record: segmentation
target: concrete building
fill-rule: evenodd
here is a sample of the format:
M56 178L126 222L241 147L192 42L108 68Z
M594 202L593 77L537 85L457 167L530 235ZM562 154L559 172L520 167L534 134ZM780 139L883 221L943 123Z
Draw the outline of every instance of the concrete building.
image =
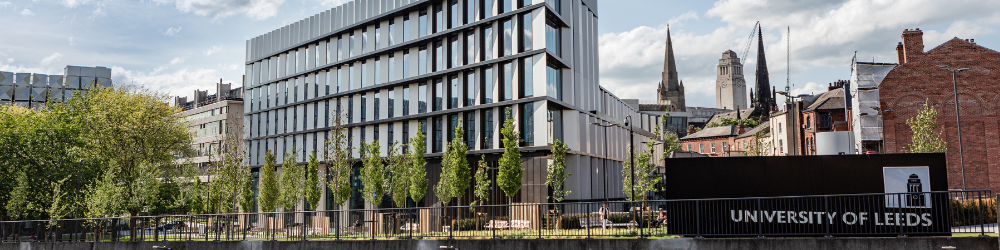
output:
M187 97L174 97L171 104L181 108L188 121L189 128L194 135L192 139L192 147L194 155L184 160L196 164L200 167L205 167L211 160L208 154L213 154L216 158L221 155L220 150L225 141L226 133L236 132L236 136L242 138L243 124L243 87L232 88L231 84L223 84L221 78L215 87L215 94L209 95L207 90L195 90L189 101Z
M743 74L743 67L736 53L731 50L727 50L722 55L717 68L716 95L716 108L734 110L748 107L747 100L747 96L746 83Z
M96 87L104 87L112 85L110 68L98 66L94 67L66 66L64 70L64 75L51 75L32 73L17 73L0 71L0 105L11 104L34 108L44 108L47 103L60 102L79 93L86 93L88 89Z
M453 139L452 127L464 126L470 162L476 162L482 154L493 165L503 151L499 133L505 112L509 111L523 139L524 186L513 202L534 203L546 201L545 173L551 142L562 140L571 148L567 161L572 174L566 185L572 191L567 201L622 199L620 169L627 156L628 131L624 126L624 118L631 117L637 145L651 136L657 117L639 112L598 84L598 9L595 0L492 0L430 1L396 0L389 1L355 0L247 41L244 131L250 166L256 168L264 164L265 151L273 151L281 164L285 152L299 152L297 161L304 164L313 150L322 151L336 114L344 114L351 145L357 149L362 142L372 143L377 140L384 148L391 142L409 143L418 130L427 135L428 178L431 186L438 182L440 159L447 143ZM386 206L390 204L368 204L355 194L347 206L352 209ZM427 198L415 205L428 206L439 202L429 187ZM336 209L328 192L317 209ZM490 202L507 202L495 187ZM607 129L591 123L614 124ZM471 199L462 198L463 205Z
M909 152L912 133L905 120L914 117L926 102L938 112L937 120L939 136L947 142L948 188L973 190L988 189L1000 193L1000 120L998 116L1000 97L1000 52L976 44L974 39L967 40L954 38L925 51L921 30L915 29L902 31L902 42L897 45L899 65L886 74L879 87L879 108L894 111L885 113L885 147L887 153L900 153ZM940 68L939 65L949 66L951 70L968 69L955 75ZM957 107L961 115L961 144L956 113ZM955 81L957 84L958 101L956 105Z

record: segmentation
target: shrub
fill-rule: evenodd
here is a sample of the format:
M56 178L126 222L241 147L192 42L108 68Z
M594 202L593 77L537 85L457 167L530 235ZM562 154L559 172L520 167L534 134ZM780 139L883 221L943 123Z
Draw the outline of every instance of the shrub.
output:
M983 219L983 223L988 224L997 222L997 206L995 198L971 198L969 199L955 199L951 200L951 214L952 226L980 225L979 216L981 212Z

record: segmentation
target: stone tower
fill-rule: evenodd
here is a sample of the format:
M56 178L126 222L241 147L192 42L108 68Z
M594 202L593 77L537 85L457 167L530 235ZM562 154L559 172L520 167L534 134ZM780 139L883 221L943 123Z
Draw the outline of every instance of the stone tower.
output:
M756 76L756 83L754 88L757 92L753 100L753 107L755 107L753 114L759 117L767 117L773 111L777 111L777 105L772 91L772 95L767 95L767 90L772 88L769 83L769 75L766 64L765 53L762 38L761 30L758 26L758 46Z
M722 57L717 68L716 97L716 108L728 109L747 108L746 85L743 73L743 67L737 54L731 50L727 50L726 52L722 53Z
M657 92L657 104L662 105L667 105L671 111L686 111L684 88L683 83L679 79L674 59L674 55L668 26L663 72L662 73L662 78L658 85Z

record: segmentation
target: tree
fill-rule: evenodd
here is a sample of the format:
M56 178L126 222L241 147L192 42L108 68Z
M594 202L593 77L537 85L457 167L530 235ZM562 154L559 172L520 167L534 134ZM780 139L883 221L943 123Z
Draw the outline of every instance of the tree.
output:
M718 122L713 122L706 125L706 128L711 127L728 126L732 126L739 125L742 120L743 125L749 128L753 128L759 125L759 121L749 118L743 118L738 120L734 118L724 117Z
M224 135L222 143L214 143L210 144L208 156L210 163L205 174L210 178L206 200L210 202L208 212L229 213L237 211L241 190L247 178L250 178L250 169L246 165L244 161L246 154L243 148L243 140L241 136L242 131L241 126L236 126L230 125L223 132Z
M247 176L242 182L242 186L239 203L242 213L248 213L254 210L253 184L253 180L252 176Z
M763 156L770 155L772 150L771 142L767 135L769 128L766 128L761 130L754 134L749 144L746 154L748 156Z
M286 152L282 166L282 173L280 181L281 205L284 207L285 211L295 211L295 205L303 199L303 171L297 160L297 150L293 148L291 153Z
M313 210L318 208L320 199L322 194L322 184L319 179L319 170L318 172L319 163L315 151L313 151L309 158L309 162L306 168L306 176L305 183L303 187L305 192L305 197L308 203Z
M92 182L99 172L93 164L80 164L77 160L83 157L82 152L83 143L80 132L82 127L78 120L72 119L72 115L59 105L51 106L52 110L30 109L14 105L0 105L0 146L0 160L0 188L0 220L17 219L45 219L54 216L47 211L56 201L56 195L68 198L65 202L78 206L78 197L83 194L82 188ZM51 184L69 178L57 194Z
M459 118L458 123L454 129L454 138L449 142L441 162L442 169L438 183L434 186L435 194L444 205L448 204L451 198L459 198L467 190L470 184L471 177L466 154L468 149L463 137L464 133L462 126L462 120Z
M172 107L167 104L167 95L150 91L134 86L113 86L92 89L85 95L77 95L65 102L66 111L82 124L81 136L85 145L84 157L101 165L104 178L88 188L89 194L87 203L107 209L93 216L103 216L127 214L133 217L137 216L149 206L161 201L158 196L159 177L172 166L176 156L190 147L191 136L186 119L177 107ZM137 218L131 218L130 227L134 231L136 227ZM100 194L112 194L116 197L110 197Z
M645 143L647 149L641 152L634 160L635 166L630 162L624 162L622 171L621 172L623 179L622 185L623 191L628 199L632 201L646 200L648 192L653 192L657 191L656 184L662 180L662 176L656 174L657 166L653 161L653 148L655 144L655 140L650 140ZM632 177L633 171L633 167L635 176L634 187Z
M485 159L485 153L481 158L477 165L478 165L475 175L475 187L473 193L477 201L473 201L470 205L472 206L481 205L485 205L485 202L489 200L489 190L491 189L492 181L489 177L489 168L488 164Z
M260 188L260 194L259 198L260 208L262 212L272 212L276 209L280 202L281 198L277 173L276 172L276 163L274 154L269 150L267 150L265 156L265 163L260 172L261 183Z
M347 136L347 130L343 125L343 118L338 109L333 115L333 126L325 143L326 165L327 170L326 172L328 180L327 184L328 188L333 195L334 200L336 204L342 205L350 198L351 192L351 185L350 181L352 168L351 163L351 152L353 149L349 143Z
M407 155L403 154L400 146L394 142L391 145L387 151L386 161L389 177L386 183L392 199L396 207L400 208L406 206L406 200L408 196L408 191L412 177L410 177L412 168L408 164L409 159Z
M420 202L425 196L428 185L426 166L426 160L424 157L426 150L426 146L425 135L418 129L416 134L410 142L409 164L410 168L409 195L415 203ZM417 127L421 127L422 123L418 123Z
M936 118L938 113L934 108L930 106L928 100L918 112L916 116L907 119L906 122L910 127L913 133L911 139L910 151L913 153L938 153L947 151L947 144L940 136L941 132L937 130L937 125Z
M514 120L511 114L510 107L505 110L505 118L503 126L501 129L502 139L502 143L504 146L504 152L499 161L499 169L497 177L498 185L507 197L511 199L518 193L521 188L523 171L521 165L521 155L519 150L520 136L519 132L514 128Z
M664 115L659 123L657 123L654 134L662 138L664 146L663 159L669 158L670 154L676 150L680 149L681 145L678 136L674 133L670 131L661 130L661 124L666 124L666 120L670 115L669 110L664 112Z
M572 174L566 171L566 155L569 150L568 146L556 138L552 147L552 153L553 163L548 165L547 172L546 185L552 189L552 196L548 197L558 202L562 202L566 196L572 192L565 189L565 180Z
M380 205L385 194L386 169L382 158L378 139L369 143L362 142L362 159L364 159L363 166L361 170L361 175L364 199L376 207Z

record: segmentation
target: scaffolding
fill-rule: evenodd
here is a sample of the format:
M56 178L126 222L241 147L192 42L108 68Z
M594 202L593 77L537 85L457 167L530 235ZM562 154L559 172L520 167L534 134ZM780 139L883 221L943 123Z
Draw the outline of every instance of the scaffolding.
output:
M859 62L853 62L852 69L850 92L851 98L849 98L852 111L852 128L855 132L855 148L864 152L866 144L876 143L880 149L883 142L883 122L881 117L883 109L880 107L879 92L879 86L891 70L895 68L899 64L889 63Z

